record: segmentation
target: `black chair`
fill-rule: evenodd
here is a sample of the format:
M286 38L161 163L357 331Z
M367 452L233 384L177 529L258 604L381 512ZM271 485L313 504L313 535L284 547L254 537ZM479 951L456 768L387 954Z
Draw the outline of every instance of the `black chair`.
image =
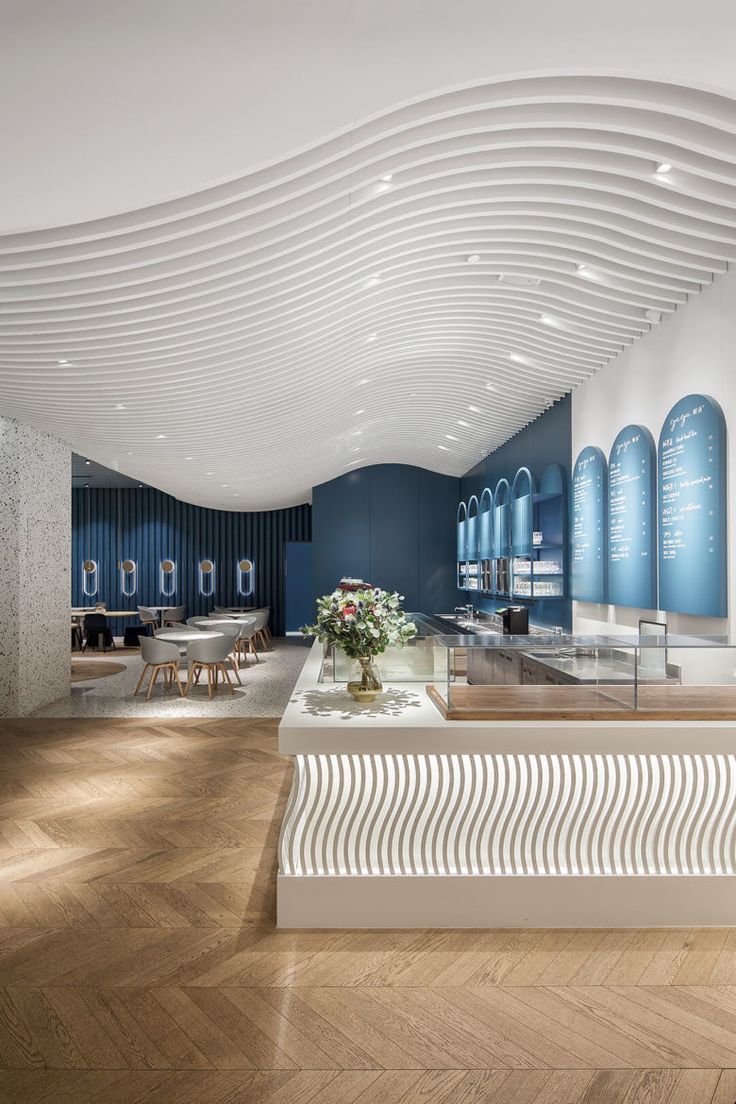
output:
M99 648L100 637L102 640L103 653L108 646L115 648L113 636L108 624L107 619L103 614L96 613L87 615L84 619L85 642L82 651L89 645L97 649Z
M75 620L71 624L71 645L72 651L77 647L81 652L84 646L82 632L79 625Z
M148 625L139 624L125 628L123 642L125 647L140 647L140 636L149 637Z

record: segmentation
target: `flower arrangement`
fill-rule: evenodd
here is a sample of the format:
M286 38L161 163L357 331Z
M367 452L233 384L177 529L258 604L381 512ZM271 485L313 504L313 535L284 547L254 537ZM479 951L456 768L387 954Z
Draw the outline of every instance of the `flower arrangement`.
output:
M401 647L416 634L416 625L405 618L401 605L403 597L396 592L391 593L362 583L357 589L341 587L317 600L317 615L315 624L300 628L303 635L315 635L322 643L340 646L351 659L380 655L390 646Z

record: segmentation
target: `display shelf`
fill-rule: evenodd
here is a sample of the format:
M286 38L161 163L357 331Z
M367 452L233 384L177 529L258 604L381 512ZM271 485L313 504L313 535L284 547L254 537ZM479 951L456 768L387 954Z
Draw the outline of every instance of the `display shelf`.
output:
M476 591L490 597L505 599L512 597L532 601L537 598L547 601L565 597L565 581L567 572L565 476L560 466L554 464L545 469L538 490L529 468L519 468L512 484L502 477L493 491L486 487L479 497L473 496L458 506L458 535L457 568L459 589ZM548 579L560 580L562 593L553 595L534 593ZM529 590L519 591L514 581L515 575L529 581ZM556 570L538 570L533 566L540 563L554 563ZM534 533L545 534L539 545L534 543Z

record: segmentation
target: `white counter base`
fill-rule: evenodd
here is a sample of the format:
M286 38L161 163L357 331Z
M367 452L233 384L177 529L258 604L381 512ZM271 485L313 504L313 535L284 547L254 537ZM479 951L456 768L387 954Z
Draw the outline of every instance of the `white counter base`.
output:
M291 876L279 874L277 888L277 927L292 929L387 928L513 928L714 927L736 926L736 877L732 876L456 876Z
M279 926L301 928L730 926L736 924L736 727L733 722L578 721L444 721L419 682L391 686L373 707L354 705L341 685L319 683L321 648L314 646L279 728L279 750L295 757L294 781L282 828L277 894Z

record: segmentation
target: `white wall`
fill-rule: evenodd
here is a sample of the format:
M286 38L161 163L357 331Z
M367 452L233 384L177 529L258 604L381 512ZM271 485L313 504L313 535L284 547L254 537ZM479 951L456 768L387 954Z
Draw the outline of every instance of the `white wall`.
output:
M0 416L0 716L23 716L69 693L70 674L71 453L68 445L34 428Z
M736 95L733 0L618 0L615 5L579 0L521 0L513 5L476 0L124 0L5 0L0 7L0 127L4 165L0 182L0 229L7 231L70 223L135 208L194 191L276 159L395 104L451 86L516 73L555 70L608 72L701 85Z
M735 515L730 501L736 486L736 276L732 273L718 279L644 338L572 393L572 429L573 463L584 445L597 444L607 456L617 432L630 422L647 425L657 443L663 419L677 400L689 393L704 393L716 399L723 407L729 434L728 466L729 498L729 621L666 613L671 632L723 633L734 626L736 609L733 584L736 549ZM636 632L641 618L658 612L577 602L572 605L575 632ZM693 652L688 652L688 676L694 679L697 664ZM713 655L700 658L707 668Z

